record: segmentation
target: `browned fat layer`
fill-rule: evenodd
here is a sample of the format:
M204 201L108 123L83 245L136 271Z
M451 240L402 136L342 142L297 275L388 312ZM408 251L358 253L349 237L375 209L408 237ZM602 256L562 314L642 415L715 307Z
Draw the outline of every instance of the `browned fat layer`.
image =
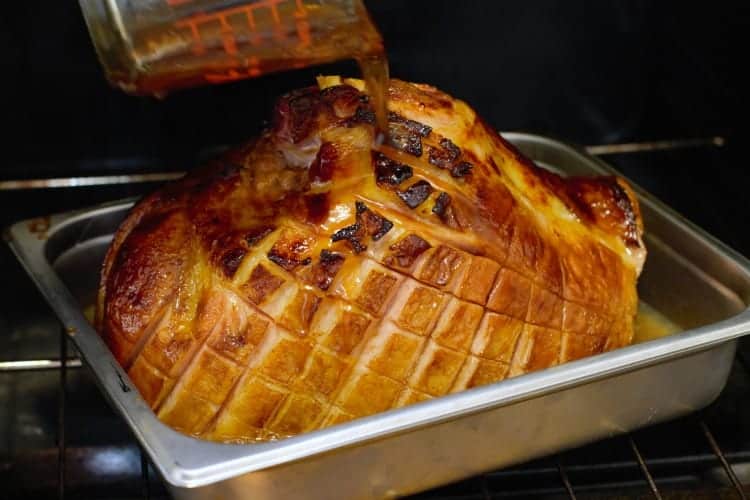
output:
M311 262L311 258L307 257L301 260L297 260L287 259L277 254L269 252L268 256L269 260L270 260L286 270L290 271L297 267L301 265L309 265Z
M542 182L564 202L568 208L585 222L599 224L605 229L621 237L628 246L635 247L640 246L638 237L637 214L630 197L614 177L581 178L575 177L564 179L558 175L536 165L533 161L522 155L517 148L501 136L497 134L496 139L510 152L514 159L528 168L528 178L532 185L536 182Z
M386 257L385 261L386 265L397 265L403 268L410 267L419 256L432 246L429 243L415 234L410 234L389 247L391 253Z
M627 245L635 248L640 247L640 243L638 235L638 229L635 211L629 196L623 187L618 183L616 178L612 178L612 187L615 203L622 213L621 225L625 225L624 238Z
M330 195L328 192L322 193L307 195L304 198L307 216L307 221L313 224L318 224L323 222L327 218L330 208Z
M331 237L332 241L336 242L344 240L348 242L354 251L356 253L360 253L368 248L361 240L363 236L362 226L358 221L353 224L345 227L335 232Z
M258 304L262 303L268 295L280 287L283 282L283 280L270 272L264 266L259 264L253 270L246 283L240 287L245 297L252 302Z
M366 244L361 241L368 235L375 241L379 240L383 236L393 227L393 223L380 215L370 210L363 202L356 201L356 222L349 226L343 228L332 235L332 241L336 242L343 240L348 241L355 253L359 253L363 251L367 248Z
M183 211L172 212L144 217L139 224L135 226L123 241L113 263L113 271L107 276L106 287L107 298L106 321L109 329L123 334L129 343L135 341L154 317L163 300L176 290L180 275L189 258L189 227Z
M449 154L452 160L456 160L460 156L461 152L460 148L453 143L450 139L442 138L439 143L442 148Z
M450 206L451 200L450 195L446 192L442 192L436 197L435 204L432 209L432 212L439 216L443 216L446 210Z
M422 156L422 144L421 139L418 135L411 133L400 126L391 125L389 128L388 144L398 149L417 157Z
M413 171L410 166L398 162L377 151L372 151L372 159L375 171L376 179L377 183L395 186L400 184L413 176Z
M374 125L376 120L375 114L372 108L369 104L370 101L368 96L360 93L358 97L359 99L359 103L356 107L356 109L350 117L341 122L342 126L349 128L362 124Z
M365 232L371 236L374 241L380 240L393 226L392 222L377 214L368 209L360 213L360 219L363 225Z
M407 188L406 190L397 192L399 197L409 208L414 209L425 201L433 191L432 186L426 180L420 180Z
M638 232L635 212L629 196L619 184L615 177L601 177L599 178L570 178L565 182L562 190L558 190L558 194L577 215L588 222L597 224L619 235L629 247L639 247Z
M407 119L402 116L397 114L398 113L390 112L388 118L389 122L403 125L407 129L413 133L418 135L422 137L427 137L431 133L432 129L431 127L412 120Z
M275 229L275 227L269 226L260 226L251 230L247 232L244 239L251 248L256 245L269 234Z
M448 206L445 211L445 212L440 218L443 223L447 226L453 229L459 229L462 227L456 214L455 210L452 206Z
M406 119L392 112L389 115L389 128L388 141L391 146L417 157L422 156L422 138L428 136L431 131L431 127L422 124L414 121Z
M517 203L508 189L504 184L496 183L493 185L480 184L476 186L476 205L482 217L498 230L502 235L506 235L510 218L515 211ZM498 241L508 243L504 238Z
M375 122L375 114L373 110L368 107L360 105L357 108L354 114L350 120L345 123L345 126L351 126L362 123L373 125Z
M429 149L428 161L432 164L442 169L447 169L459 158L461 151L453 142L446 138L442 138L439 143L441 148L431 147Z
M212 261L216 263L226 277L230 278L233 277L246 254L254 246L274 229L268 226L259 226L248 230L244 230L227 232L218 236L208 244L212 257ZM224 228L231 223L227 220L215 223L218 228ZM209 236L216 235L217 231L213 231Z
M465 162L460 162L451 168L451 173L452 177L457 178L463 177L471 172L473 168L473 164L463 161Z
M335 145L329 142L324 142L320 147L316 156L309 168L309 178L311 182L327 182L332 178L335 166L335 163L338 157L338 153Z
M282 236L273 246L269 251L267 255L270 260L286 270L290 271L301 265L307 265L312 261L309 255L310 249L310 239L302 237L296 238L285 238Z
M453 177L458 178L462 177L471 172L473 165L466 161L458 161L461 155L461 151L459 147L454 144L451 140L444 138L439 141L440 148L434 147L429 147L429 154L428 161L439 168L444 169L448 169Z
M420 278L428 282L438 286L443 286L447 284L457 267L461 264L463 257L455 250L444 245L440 245L433 256L427 261L420 274Z
M320 93L317 87L309 87L291 92L281 97L277 103L274 114L273 127L276 134L280 138L297 144L309 135L315 123L315 119L320 101Z
M356 215L358 216L368 210L369 210L365 204L363 202L359 201L355 201L355 205Z
M239 266L247 252L244 248L238 247L228 251L222 256L221 263L221 268L227 278L232 278L236 272Z
M445 192L441 192L436 199L433 207L432 212L436 214L444 224L454 229L459 229L461 226L456 216L455 211L451 203L452 200L449 194Z
M327 290L344 262L345 259L343 255L325 249L321 251L319 261L313 267L311 277L313 284L322 290Z
M355 112L357 108L361 103L360 92L355 88L348 85L337 85L325 89L320 92L321 99L324 103L330 105L335 115L339 118L344 118L352 116Z

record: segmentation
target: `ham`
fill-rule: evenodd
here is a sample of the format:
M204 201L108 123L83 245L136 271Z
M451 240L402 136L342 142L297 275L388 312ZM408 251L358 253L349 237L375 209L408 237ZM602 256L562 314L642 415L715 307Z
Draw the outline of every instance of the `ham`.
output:
M165 423L193 436L225 442L249 442L280 438L513 377L630 344L637 305L636 282L646 255L637 200L628 184L618 177L562 178L535 165L480 119L468 105L430 86L392 80L389 89L389 139L377 142L371 102L362 81L323 76L316 85L280 97L270 126L263 134L138 202L116 234L102 268L96 327L143 397Z

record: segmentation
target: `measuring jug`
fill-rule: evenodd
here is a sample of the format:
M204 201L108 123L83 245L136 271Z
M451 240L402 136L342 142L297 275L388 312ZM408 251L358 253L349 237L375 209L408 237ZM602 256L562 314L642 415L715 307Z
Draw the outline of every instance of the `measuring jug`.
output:
M360 0L80 0L80 4L101 63L110 82L129 93L159 95L178 88L256 77L265 73L325 63L348 58L358 59L366 79L381 85L388 80L382 39Z

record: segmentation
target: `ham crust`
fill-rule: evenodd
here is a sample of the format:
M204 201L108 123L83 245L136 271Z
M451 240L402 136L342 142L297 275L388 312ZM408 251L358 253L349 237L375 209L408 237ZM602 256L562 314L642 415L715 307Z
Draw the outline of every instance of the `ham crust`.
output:
M162 420L178 430L207 439L236 442L276 439L526 373L630 344L637 305L636 282L645 258L642 222L636 198L625 181L615 177L565 179L536 166L486 124L466 104L430 86L391 80L389 91L389 141L375 145L373 113L362 81L326 76L315 86L289 93L278 100L271 127L259 137L139 202L116 234L102 268L96 320L98 330L146 400Z

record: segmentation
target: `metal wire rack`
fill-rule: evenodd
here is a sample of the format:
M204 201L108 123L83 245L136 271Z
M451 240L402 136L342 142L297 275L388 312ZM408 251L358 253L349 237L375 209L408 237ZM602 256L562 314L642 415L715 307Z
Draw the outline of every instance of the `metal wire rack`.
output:
M683 420L684 428L699 434L708 453L677 457L648 458L639 443L639 432L604 442L600 447L619 447L621 454L611 459L598 457L594 462L579 461L576 453L585 455L585 450L567 452L529 464L484 474L459 483L416 495L414 499L473 500L487 500L497 498L614 498L611 492L617 492L619 498L677 498L674 491L682 491L680 498L684 498L684 485L694 489L695 483L684 470L722 471L723 477L713 477L713 488L695 498L732 498L747 499L750 483L744 485L732 462L750 463L750 449L729 453L723 450L703 412ZM60 500L69 497L67 476L69 453L65 430L72 424L67 416L69 371L83 367L80 359L68 355L67 333L61 328L59 335L59 356L55 359L13 360L0 362L0 373L57 372L57 388L56 443L56 495ZM76 178L38 179L0 183L0 190L36 188L48 183L45 187L67 187L127 183L150 182L175 178L174 172L144 176L104 176L82 182ZM588 148L590 153L599 155L622 154L701 147L723 147L724 141L719 137L712 138L594 146ZM140 497L144 499L168 498L164 487L154 472L144 451L138 447L139 465ZM750 361L739 351L733 377L743 379L743 383L750 386ZM750 465L743 478L746 483L750 482Z

